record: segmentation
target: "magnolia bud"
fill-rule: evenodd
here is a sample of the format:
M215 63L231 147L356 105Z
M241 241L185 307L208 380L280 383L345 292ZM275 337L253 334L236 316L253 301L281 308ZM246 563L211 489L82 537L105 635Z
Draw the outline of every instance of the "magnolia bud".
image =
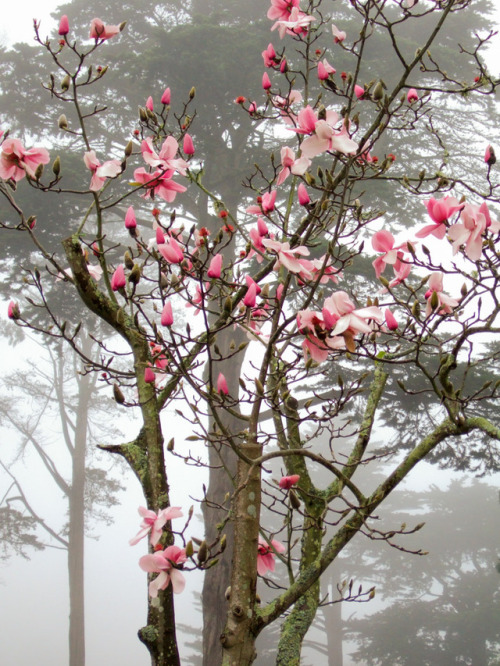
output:
M190 540L186 545L185 552L187 557L192 557L194 553L194 549L192 540Z
M384 89L383 85L381 81L378 81L374 88L372 95L372 96L374 100L378 101L382 99L384 95Z
M68 73L63 79L61 83L61 87L62 91L66 91L69 89L70 83L70 77Z
M137 285L140 280L141 276L141 270L138 264L134 264L132 269L129 275L129 282L130 282Z
M148 117L146 111L143 107L139 107L139 117L141 122L147 122Z
M227 538L226 534L224 534L221 539L220 544L220 548L221 552L224 552L226 548L227 544Z
M121 33L124 29L127 23L127 21L124 21L119 24L119 29Z
M59 155L54 161L52 166L52 170L56 178L58 177L60 173L61 165Z
M206 560L208 555L208 549L207 544L205 540L203 540L200 545L198 550L197 559L199 564L203 564Z
M130 140L127 144L124 151L126 157L128 157L132 154L133 148L133 142Z
M430 299L430 303L433 310L437 308L439 304L439 300L438 293L435 291L433 291Z
M128 270L132 270L135 264L129 251L127 250L124 255L124 262L125 266Z
M125 400L124 394L123 393L117 384L113 384L113 393L115 401L119 404L124 404Z
M174 446L175 442L174 438L171 438L168 443L167 446L167 450L171 452L174 450Z
M44 165L40 163L37 167L35 171L35 180L38 181L39 181L43 173L44 167Z
M66 130L68 127L68 122L66 117L65 114L61 114L58 119L58 127L63 130Z
M191 100L194 99L194 98L196 94L196 90L194 86L190 89L189 95L189 99Z
M289 495L290 503L291 507L296 510L300 509L301 503L299 499L293 490L294 489L290 489L289 491Z

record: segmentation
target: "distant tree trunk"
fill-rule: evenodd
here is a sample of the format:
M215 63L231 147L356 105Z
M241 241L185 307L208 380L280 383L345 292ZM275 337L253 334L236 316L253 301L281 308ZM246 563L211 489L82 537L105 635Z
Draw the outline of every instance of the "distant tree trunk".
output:
M85 467L89 404L92 390L90 376L83 376L78 381L79 387L77 417L75 426L74 447L72 453L72 483L68 499L69 503L68 567L69 575L70 614L69 621L69 666L85 666L84 579L84 541L85 519Z
M233 522L228 522L224 532L227 538L227 547L218 564L205 573L202 595L203 615L203 666L220 666L222 659L222 646L220 640L227 618L227 609L225 593L230 583L234 537ZM203 502L203 512L205 527L205 539L209 545L218 535L217 524L227 517L226 511L217 507L223 505L226 493L234 491L233 479L236 475L236 456L228 446L224 446L219 453L211 446L209 450L209 483L207 495L207 502ZM217 363L217 373L222 372L226 377L230 395L237 396L239 392L239 381L243 355L239 354L228 361ZM237 346L244 340L241 332L228 329L217 334L217 344L222 354L229 349L232 340ZM243 422L225 412L221 414L228 429L233 435L243 429ZM225 469L221 467L221 456L224 463ZM214 420L210 419L210 428Z
M342 604L338 603L324 608L325 626L327 642L328 658L328 666L343 666L343 642L342 619Z

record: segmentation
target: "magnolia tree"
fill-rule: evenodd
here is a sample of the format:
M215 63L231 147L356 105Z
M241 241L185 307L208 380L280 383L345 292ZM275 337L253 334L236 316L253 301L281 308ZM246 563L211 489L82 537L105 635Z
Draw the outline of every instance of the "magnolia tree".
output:
M108 39L125 39L124 26L92 21L89 37L72 35L69 18L62 16L57 40L43 40L35 23L36 38L50 56L54 70L45 85L56 108L62 148L82 151L81 189L71 192L88 206L80 221L62 232L63 256L45 247L34 211L24 211L15 186L23 179L40 191L64 192L64 161L43 147L28 148L4 131L0 159L0 191L11 205L12 216L1 225L29 234L48 271L26 270L26 301L46 311L47 326L31 319L29 304L11 301L7 314L15 323L64 340L84 359L84 372L97 372L120 407L140 409L142 425L134 441L102 447L127 459L145 494L141 528L131 545L147 538L150 552L138 560L149 581L148 619L138 634L156 665L179 664L173 601L193 569L218 569L230 557L226 620L220 640L222 664L251 664L257 636L272 623L283 620L275 657L278 664L299 664L302 643L321 603L369 600L375 591L339 584L337 597L321 597L321 576L357 533L389 543L421 526L396 526L389 532L377 530L375 510L413 468L447 441L454 443L476 431L478 438L500 440L500 426L477 411L478 403L497 398L497 386L490 382L470 390L467 378L499 357L491 343L498 332L498 223L490 204L500 202L491 176L495 151L479 138L470 148L474 185L454 176L446 134L434 112L434 100L448 95L460 99L493 93L497 83L490 78L478 53L489 37L476 36L473 48L456 46L477 64L466 83L446 74L431 52L449 15L468 9L468 1L413 2L351 1L360 31L349 36L327 16L323 0L272 0L268 14L273 41L263 52L262 91L235 99L241 111L274 136L279 155L249 169L247 210L232 210L203 184L203 169L189 131L193 123L203 126L195 111L196 90L192 89L184 102L171 99L170 89L155 90L139 110L139 122L113 156L99 154L99 117L107 111L102 101L106 67L101 65ZM168 479L169 458L176 455L201 466L202 458L162 431L161 412L181 399L178 418L189 422L192 433L186 440L204 442L214 454L227 491L216 507L223 519L211 526L215 539L199 540L189 524L194 509L176 506L175 479ZM385 477L374 489L364 484L360 470L386 453L375 446L373 431L378 413L393 399L397 369L406 375L395 390L425 392L429 405L423 432L414 431L409 449L392 458ZM51 307L48 282L60 279L81 298L83 312L89 311L108 324L109 336L99 338L100 361L86 357L80 338L81 321L64 321ZM396 240L376 199L377 183L405 189L408 197L421 197L423 212L414 229ZM382 61L378 80L363 81L365 53L373 36L390 41L401 73L392 89L385 84ZM379 140L420 129L427 140L415 153L414 169L399 170L395 154L376 155ZM220 222L219 231L182 223L182 197L187 188L200 189ZM400 27L410 21L418 48L398 40ZM341 49L350 60L350 71L337 73L333 64ZM419 27L419 20L432 16L433 28L425 35ZM263 604L257 592L265 582L273 582ZM238 383L220 369L242 368ZM142 221L153 205L153 234ZM60 110L72 105L74 122ZM424 170L440 156L440 169Z

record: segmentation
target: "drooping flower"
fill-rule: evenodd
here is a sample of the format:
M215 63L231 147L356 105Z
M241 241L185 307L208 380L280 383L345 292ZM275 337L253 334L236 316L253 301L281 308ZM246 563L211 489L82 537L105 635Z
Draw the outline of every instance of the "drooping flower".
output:
M182 262L184 258L184 252L182 248L175 238L169 237L164 244L158 245L158 250L162 255L169 263L176 264Z
M68 34L69 32L69 23L67 15L63 15L60 20L58 32L59 35L64 36Z
M84 162L86 166L93 173L89 189L92 191L99 191L104 185L107 178L113 178L119 175L122 170L121 162L119 160L115 159L107 161L102 164L100 162L97 158L94 150L90 150L84 154Z
M292 486L296 485L300 479L300 475L294 474L295 475L286 476L282 477L279 482L279 486L280 488L288 490L288 489L292 488Z
M281 543L272 539L270 544L259 536L257 560L257 571L259 575L264 576L269 571L273 572L275 569L275 553L284 553L286 549Z
M105 25L99 18L94 18L91 23L90 32L89 36L91 39L102 40L106 40L111 38L116 35L120 32L120 26L112 25Z
M277 186L281 185L291 173L294 175L303 175L307 170L311 164L311 160L305 157L301 157L295 160L295 152L290 147L283 147L281 150L281 159L282 169L278 175Z
M220 372L218 376L217 381L216 387L217 393L221 394L228 395L229 391L226 378L222 372Z
M111 286L113 291L116 291L120 289L125 287L126 283L126 279L125 274L124 265L119 265L114 272L111 281Z
M398 269L403 257L401 250L407 250L407 243L403 243L395 247L395 240L392 234L385 230L377 231L372 238L372 246L375 251L384 253L372 262L376 273L377 279L385 269L387 264L394 266L396 271Z
M262 52L262 55L264 62L265 67L269 68L270 67L274 67L275 64L276 54L275 50L272 44L270 43L267 48L267 49Z
M185 579L179 568L187 560L186 551L174 545L168 547L164 550L143 556L139 561L139 565L143 571L150 573L160 573L149 585L149 595L153 598L157 597L159 590L165 590L171 582L174 593L178 594L184 590L185 584Z
M275 189L274 191L267 192L257 199L258 202L260 198L260 205L253 205L247 208L246 211L248 213L258 215L267 214L273 211L275 206L275 202L277 193Z
M323 80L327 80L331 74L335 74L336 72L335 68L329 64L325 58L323 61L318 62L317 69L318 79Z
M275 22L271 29L272 30L277 28L281 39L286 35L284 34L298 35L306 33L310 23L316 20L313 16L308 15L299 10L297 6L294 6L289 14L288 18L279 20Z
M482 251L483 235L490 227L492 231L498 232L500 229L498 222L492 222L489 213L486 202L479 206L466 203L460 214L459 222L453 225L449 229L449 236L453 243L453 254L456 254L461 246L465 246L465 254L473 261L478 261L481 257Z
M333 33L335 43L339 43L343 42L346 38L346 34L344 31L340 31L333 23L332 26L332 35Z
M155 546L158 542L161 536L162 530L165 524L172 519L184 516L180 507L168 507L159 511L157 514L153 511L141 506L137 509L139 514L143 519L139 531L136 536L129 541L130 545L135 545L151 531L150 540L151 545Z
M16 139L7 139L1 144L0 165L0 178L5 180L12 179L17 182L24 178L27 173L31 178L35 178L35 171L40 164L47 164L49 161L49 152L44 148L34 148L26 150L20 140Z

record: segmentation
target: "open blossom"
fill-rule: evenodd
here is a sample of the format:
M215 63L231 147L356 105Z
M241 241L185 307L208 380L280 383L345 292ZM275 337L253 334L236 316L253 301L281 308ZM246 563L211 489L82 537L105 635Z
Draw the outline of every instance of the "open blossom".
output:
M147 192L142 196L145 198L150 198L156 195L171 204L175 200L176 194L185 192L187 188L171 179L175 171L172 168L164 172L157 170L152 173L147 172L143 167L134 170L134 181L143 185Z
M392 234L385 230L377 231L372 238L372 246L375 251L384 253L372 262L376 273L377 279L385 269L387 264L395 266L395 270L399 269L403 255L401 251L402 249L407 250L407 244L405 243L395 246L395 240Z
M453 225L449 229L449 236L453 243L453 254L456 254L461 246L464 246L465 253L469 259L476 261L480 259L482 252L483 235L489 229L495 232L500 231L500 225L497 221L492 222L489 213L486 202L479 206L466 203L461 212L459 222Z
M302 157L311 158L324 152L334 150L346 154L354 154L358 149L358 144L350 138L347 128L343 120L341 120L336 112L332 110L326 110L325 114L325 118L319 119L316 112L308 105L297 114L297 127L288 128L300 134L309 134L310 136L303 141L301 145ZM341 129L335 129L339 122L341 122Z
M142 506L138 508L138 513L143 519L140 526L140 530L135 537L129 541L130 545L135 545L151 531L150 542L153 547L157 544L161 536L162 530L165 524L172 519L184 516L180 507L171 507L161 510L157 513Z
M273 211L275 206L275 202L277 193L275 189L274 191L264 193L260 198L260 205L253 205L247 208L246 211L248 213L258 215L267 214Z
M304 246L298 246L290 248L289 242L280 242L269 239L265 239L261 241L265 248L277 253L278 258L274 266L274 270L278 270L282 266L293 273L303 275L306 271L305 279L311 279L312 275L303 260L299 259L296 255L301 256L308 256L311 252Z
M297 6L294 6L291 11L287 19L283 19L279 20L272 26L271 31L277 28L281 39L288 33L292 35L306 32L311 22L316 20L314 17L310 16L299 10Z
M158 154L154 147L152 138L148 138L142 141L141 146L141 152L144 160L150 167L157 168L164 170L172 170L176 171L181 175L185 177L188 164L183 158L176 158L179 148L178 143L173 136L168 136L163 143ZM187 153L184 149L185 154L193 154Z
M273 20L288 19L293 8L298 8L301 0L271 0L271 6L268 11L267 14L268 19Z
M282 169L278 175L277 186L280 186L290 174L297 175L303 175L307 170L311 164L311 160L306 157L295 158L295 152L290 147L283 147L281 150L281 159Z
M267 48L267 49L262 52L262 55L264 62L265 67L269 68L270 67L274 67L276 63L275 58L276 60L276 53L274 48L272 44L270 43Z
M427 302L425 316L429 317L433 310L432 298L434 293L437 295L437 309L440 314L446 314L451 313L453 309L459 305L459 301L450 297L443 293L443 272L435 272L431 274L428 284L429 288L425 295Z
M185 579L178 567L187 561L186 550L174 545L168 547L164 550L143 556L139 561L139 565L143 571L160 574L149 584L149 595L153 598L157 597L159 590L165 590L171 582L173 591L176 594L183 592L185 585Z
M11 179L17 182L24 178L26 174L34 178L37 167L41 164L47 164L49 161L49 152L44 148L34 148L26 150L20 140L16 139L6 139L1 146L0 163L0 178L6 180Z
M105 25L99 18L94 18L91 23L90 32L90 38L93 39L107 40L118 34L120 31L120 26L112 25Z
M122 170L121 162L115 159L107 161L101 164L97 158L94 150L84 153L84 161L87 168L93 173L90 185L89 187L91 191L97 191L101 189L105 183L107 178L113 178L119 175Z
M300 479L300 475L294 474L296 475L285 476L280 479L279 483L279 487L286 490L292 488L292 486L296 485Z
M429 215L433 221L433 224L424 227L415 234L419 238L423 238L429 235L433 235L439 239L443 239L446 234L447 227L444 223L454 214L462 209L465 204L459 202L455 197L447 196L440 200L436 200L433 196L425 202Z
M286 549L281 543L275 540L271 540L271 544L269 544L259 536L257 560L257 570L259 575L264 576L269 571L273 572L275 569L275 553L284 553Z
M184 258L184 253L183 249L174 237L169 237L164 244L158 245L158 250L167 261L168 262L174 264L181 263Z

